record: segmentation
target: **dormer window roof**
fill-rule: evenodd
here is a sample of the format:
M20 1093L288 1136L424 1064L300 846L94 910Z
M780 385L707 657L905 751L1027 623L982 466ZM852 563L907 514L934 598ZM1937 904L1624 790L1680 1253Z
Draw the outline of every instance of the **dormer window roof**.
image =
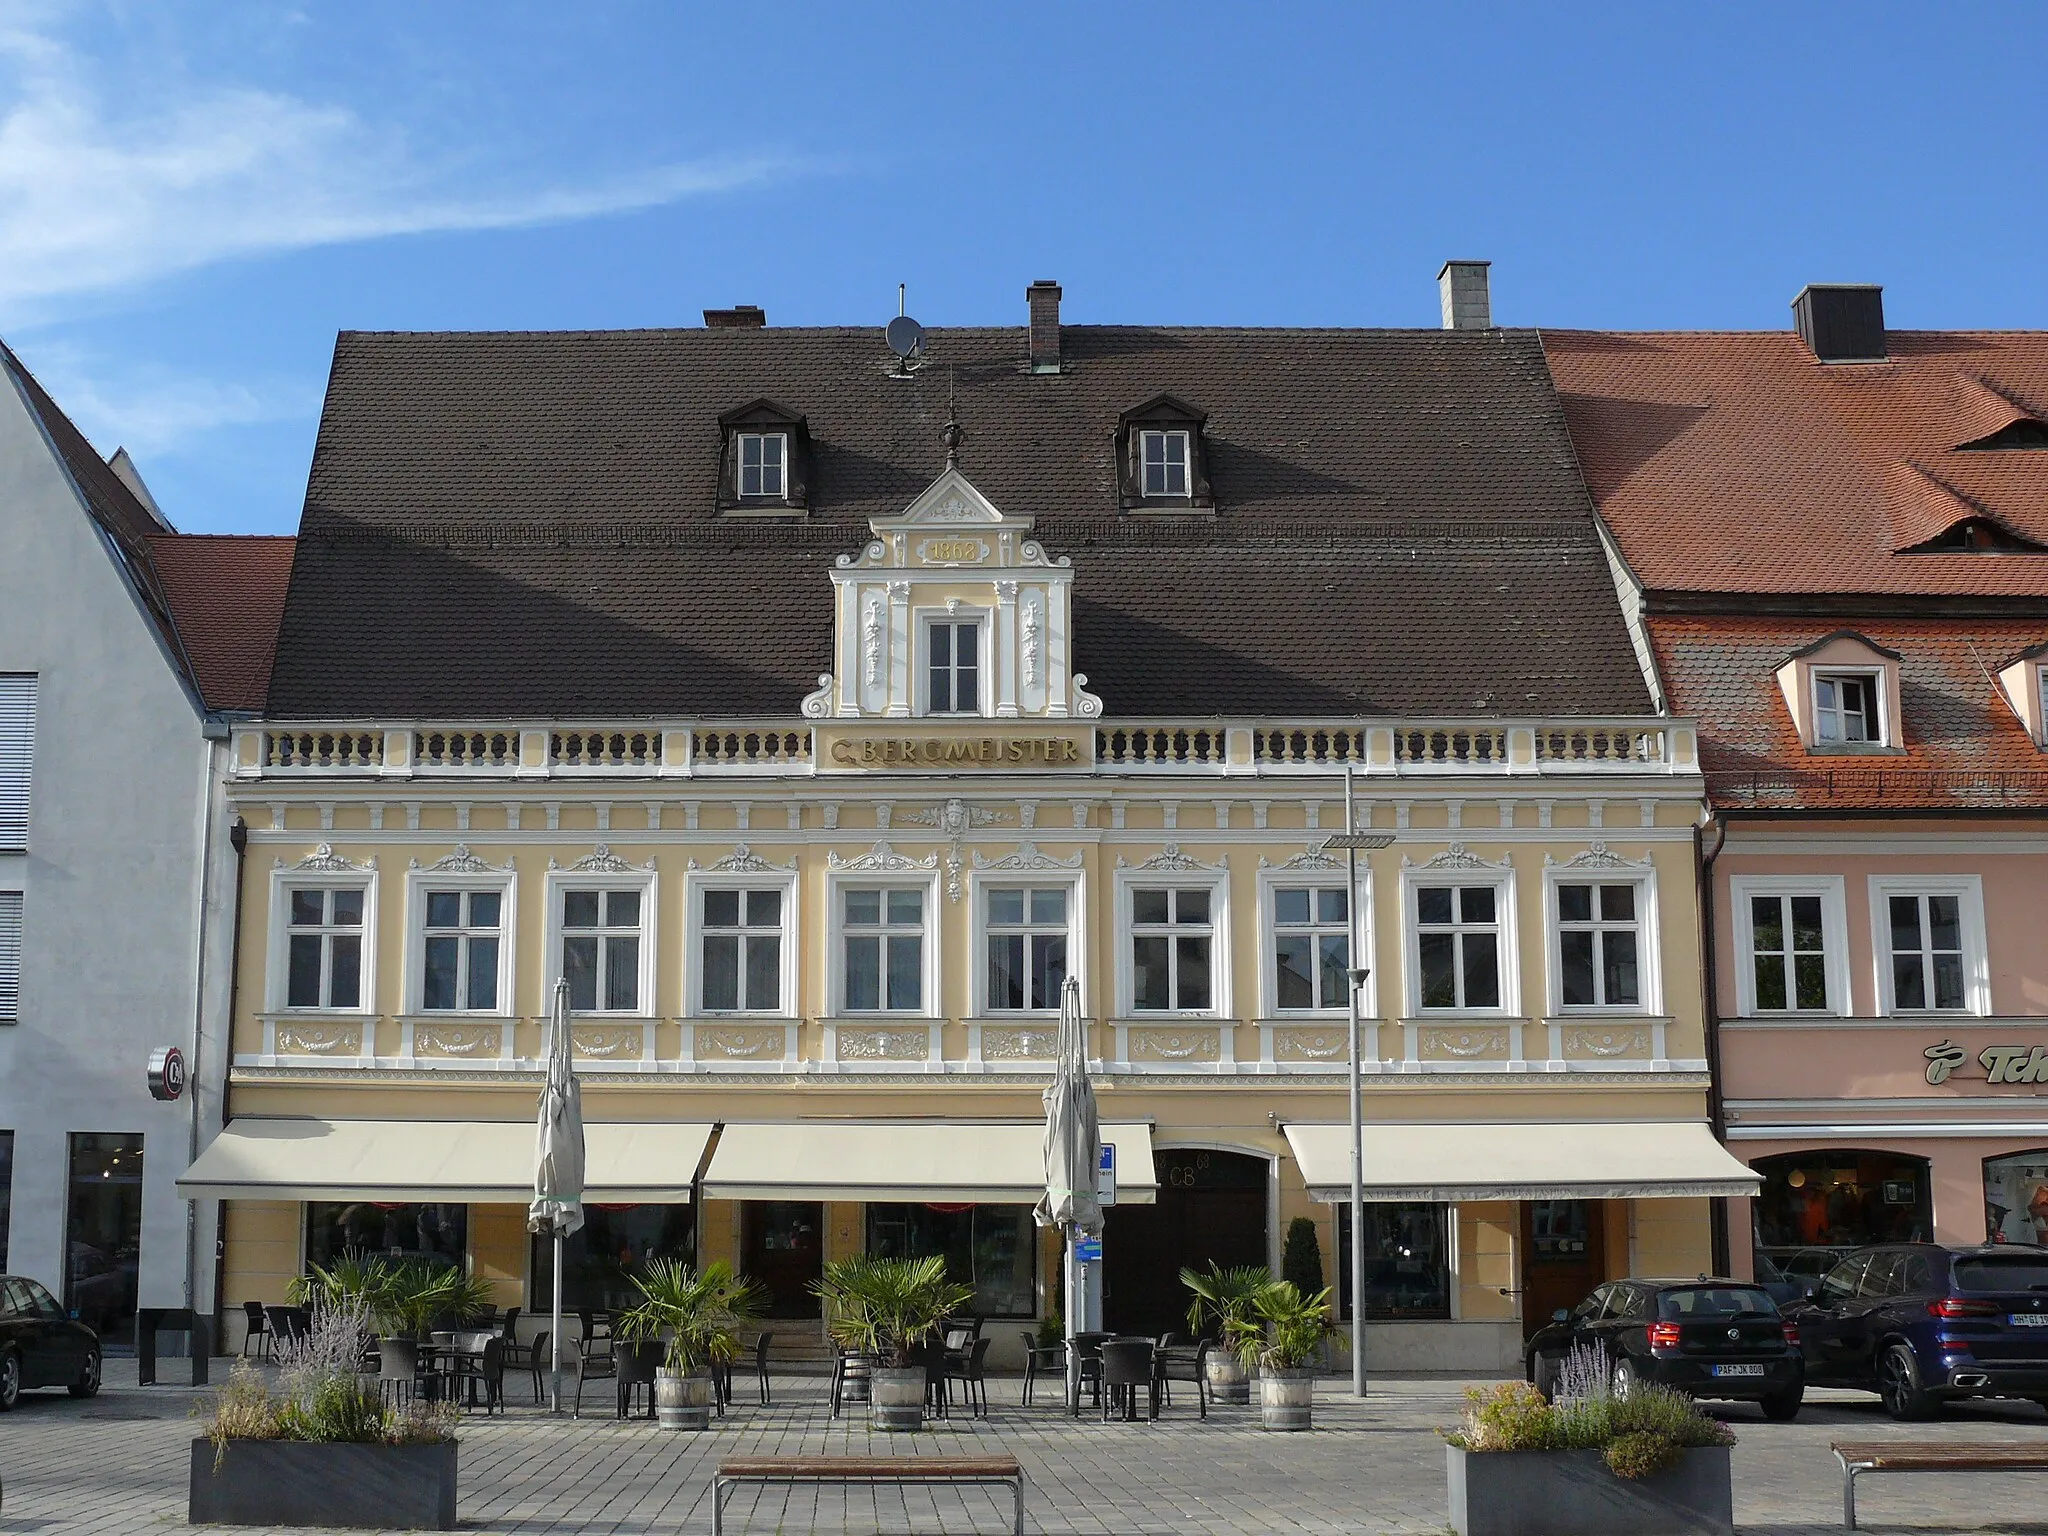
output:
M722 446L717 509L723 514L785 515L807 511L811 456L806 417L766 397L721 415Z
M1171 395L1161 395L1119 416L1115 447L1119 470L1120 500L1125 510L1167 512L1214 509L1203 437L1206 413Z

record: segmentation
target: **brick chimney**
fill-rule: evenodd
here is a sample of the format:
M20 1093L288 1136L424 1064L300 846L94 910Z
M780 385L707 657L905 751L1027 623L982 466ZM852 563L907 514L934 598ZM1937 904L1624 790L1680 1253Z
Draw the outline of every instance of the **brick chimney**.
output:
M1033 373L1057 373L1061 371L1060 339L1060 308L1062 289L1055 280L1037 280L1028 287L1030 365Z
M1438 275L1443 330L1484 330L1492 327L1489 284L1490 261L1454 260L1445 262Z
M759 306L743 304L724 309L704 309L703 314L704 323L708 328L729 329L752 329L765 327L766 322L765 311Z

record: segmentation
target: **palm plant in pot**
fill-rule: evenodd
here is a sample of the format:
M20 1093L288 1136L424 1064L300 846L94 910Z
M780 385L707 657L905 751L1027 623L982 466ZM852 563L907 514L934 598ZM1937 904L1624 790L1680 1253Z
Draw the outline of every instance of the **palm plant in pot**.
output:
M1327 1288L1306 1296L1290 1281L1269 1282L1254 1298L1250 1316L1227 1323L1227 1339L1244 1369L1259 1368L1262 1422L1268 1430L1293 1431L1311 1428L1313 1367L1332 1328L1328 1307L1331 1291Z
M915 1430L921 1428L927 1373L919 1356L947 1320L972 1298L972 1288L947 1280L945 1258L889 1259L862 1255L829 1263L813 1289L827 1304L831 1314L831 1332L836 1344L875 1357L870 1390L871 1427L887 1430Z
M741 1351L738 1330L758 1319L762 1303L760 1291L723 1260L714 1260L698 1271L676 1259L655 1259L631 1280L641 1299L619 1315L616 1325L620 1338L639 1347L660 1341L663 1361L655 1373L655 1409L662 1429L708 1429L714 1399L713 1367L731 1362Z
M1242 1266L1225 1269L1211 1261L1207 1273L1184 1267L1179 1278L1192 1295L1187 1315L1190 1332L1196 1337L1217 1337L1227 1347L1209 1351L1205 1366L1211 1398L1218 1403L1244 1404L1249 1402L1248 1377L1236 1354L1232 1326L1251 1319L1260 1293L1272 1284L1271 1274L1264 1266Z

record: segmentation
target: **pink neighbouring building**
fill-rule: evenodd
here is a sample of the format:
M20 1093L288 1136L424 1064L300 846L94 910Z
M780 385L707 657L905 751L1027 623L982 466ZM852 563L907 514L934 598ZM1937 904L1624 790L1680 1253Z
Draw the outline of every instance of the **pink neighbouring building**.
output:
M1697 719L1710 802L1698 862L1710 887L1706 980L1718 1123L1730 1148L1764 1178L1757 1198L1726 1201L1725 1262L1735 1273L1807 1280L1861 1243L1919 1238L1957 1244L2048 1240L2048 549L2048 333L1886 332L1877 288L1810 287L1794 302L1796 325L1781 333L1545 333L1545 344L1642 653L1672 714Z

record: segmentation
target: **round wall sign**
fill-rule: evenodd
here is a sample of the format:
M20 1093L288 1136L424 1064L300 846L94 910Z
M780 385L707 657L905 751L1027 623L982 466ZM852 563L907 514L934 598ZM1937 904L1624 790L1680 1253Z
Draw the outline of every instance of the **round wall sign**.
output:
M148 1083L151 1096L160 1101L172 1101L180 1098L186 1086L187 1076L185 1060L180 1049L176 1047L166 1047L152 1051L148 1066Z

